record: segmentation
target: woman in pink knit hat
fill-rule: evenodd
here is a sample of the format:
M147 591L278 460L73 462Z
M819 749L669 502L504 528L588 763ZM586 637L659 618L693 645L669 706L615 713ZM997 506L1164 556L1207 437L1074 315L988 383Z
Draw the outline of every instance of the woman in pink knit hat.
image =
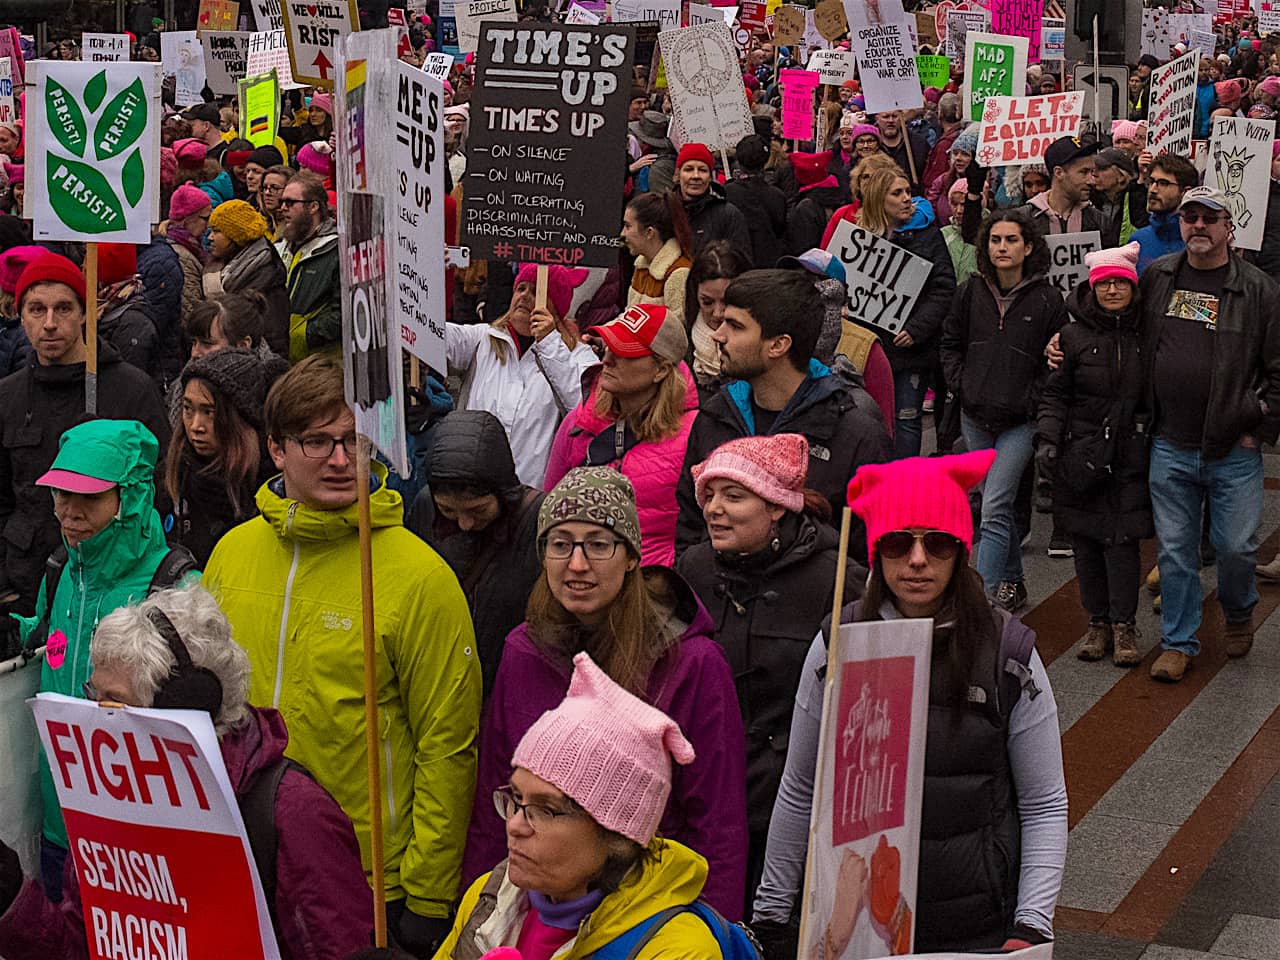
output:
M907 459L861 467L848 487L847 503L865 523L871 570L865 595L843 611L842 622L932 618L933 630L914 944L912 953L1010 950L1053 939L1053 917L1066 857L1067 801L1056 706L1045 668L1034 648L1035 633L987 598L981 578L969 564L974 530L967 492L983 478L997 455L990 449L954 456ZM789 733L788 756L771 821L764 875L754 901L753 929L765 944L767 957L795 956L787 925L802 888L824 693L825 639L820 633L809 649ZM856 922L860 903L844 902L845 922Z

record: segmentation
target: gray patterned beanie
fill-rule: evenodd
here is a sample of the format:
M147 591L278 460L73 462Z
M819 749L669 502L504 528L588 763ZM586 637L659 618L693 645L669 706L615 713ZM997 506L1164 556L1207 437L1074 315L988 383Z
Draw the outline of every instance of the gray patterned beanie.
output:
M598 525L614 532L626 542L637 557L641 554L641 537L633 486L622 473L607 467L579 467L570 470L546 496L539 510L537 535L540 545L553 527L566 522L584 522Z

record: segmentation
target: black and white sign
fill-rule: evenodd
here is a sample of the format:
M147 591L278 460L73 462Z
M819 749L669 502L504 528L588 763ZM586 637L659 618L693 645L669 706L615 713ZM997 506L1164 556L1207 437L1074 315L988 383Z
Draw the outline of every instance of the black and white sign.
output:
M1101 249L1100 233L1096 231L1053 235L1045 237L1050 253L1049 279L1056 289L1065 297L1081 283L1088 279L1089 270L1084 261L1085 255Z
M849 317L895 334L902 330L929 277L932 267L930 262L843 219L838 225L826 249L841 261L845 267Z

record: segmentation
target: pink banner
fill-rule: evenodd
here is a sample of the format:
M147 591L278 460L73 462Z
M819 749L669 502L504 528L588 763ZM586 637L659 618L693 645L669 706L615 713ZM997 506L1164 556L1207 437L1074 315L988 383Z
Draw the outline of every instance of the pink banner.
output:
M819 72L799 69L785 69L780 71L780 81L783 88L783 137L787 139L804 140L814 140L813 92L821 83Z
M992 0L989 7L991 18L990 32L1003 35L1025 37L1029 39L1028 56L1028 63L1037 63L1040 59L1040 38L1044 5L1044 0Z

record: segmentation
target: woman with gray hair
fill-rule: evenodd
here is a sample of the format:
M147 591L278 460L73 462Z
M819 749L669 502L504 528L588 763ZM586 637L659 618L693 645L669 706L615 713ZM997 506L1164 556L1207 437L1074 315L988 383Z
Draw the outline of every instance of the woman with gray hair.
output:
M246 653L233 641L229 622L210 593L197 585L158 591L138 605L119 608L101 620L91 642L92 673L84 693L93 700L118 702L127 706L206 710L211 714L230 781L240 804L282 956L294 960L341 960L371 943L373 906L351 822L328 793L283 755L289 739L283 718L276 710L254 707L246 703L250 666ZM23 877L17 855L0 842L0 953L8 960L88 957L84 922L73 862L68 858L61 908L48 901L37 877ZM272 809L272 823L254 811ZM263 864L274 864L274 875L268 875Z

